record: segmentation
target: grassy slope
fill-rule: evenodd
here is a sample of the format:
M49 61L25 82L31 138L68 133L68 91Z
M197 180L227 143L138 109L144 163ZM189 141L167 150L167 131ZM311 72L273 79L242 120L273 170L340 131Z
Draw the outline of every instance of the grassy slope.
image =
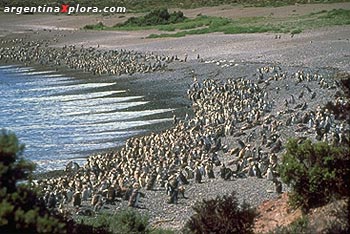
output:
M270 17L248 17L236 19L229 19L220 17L204 16L198 16L193 19L187 19L183 22L175 24L161 25L141 27L135 26L121 26L107 27L102 24L90 25L86 29L103 30L139 30L156 29L162 31L167 31L167 33L149 35L149 38L164 37L180 37L188 35L209 33L216 32L222 32L226 34L270 32L283 33L289 33L294 34L302 32L303 30L335 25L350 25L350 10L335 9L328 11L322 11L303 16L293 16L291 17L278 19Z

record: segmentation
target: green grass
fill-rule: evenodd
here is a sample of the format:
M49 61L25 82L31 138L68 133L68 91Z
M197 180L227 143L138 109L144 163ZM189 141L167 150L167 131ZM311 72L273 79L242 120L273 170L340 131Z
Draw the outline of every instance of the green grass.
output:
M338 25L350 25L350 10L338 9L333 9L333 10L317 12L302 16L291 16L286 18L260 17L247 17L236 19L230 19L221 17L207 16L201 15L191 19L186 19L182 22L173 24L149 26L142 27L138 26L126 26L118 25L111 27L107 27L100 23L95 25L88 25L84 27L85 29L102 30L124 30L128 31L141 30L156 29L163 32L163 33L149 35L148 38L177 37L182 37L188 35L202 34L220 32L227 34L252 33L263 33L268 32L297 34L301 33L305 30L314 29L322 27Z
M283 33L297 34L301 33L305 30L337 25L350 25L350 10L338 9L334 9L329 11L323 11L300 17L293 16L284 19L276 20L270 17L250 17L233 20L217 17L206 17L211 22L201 25L201 27L206 26L205 28L193 28L189 30L181 30L182 25L172 25L172 31L179 30L178 32L172 33L150 34L148 38L169 37L180 37L188 35L221 32L227 34L252 33L262 33L266 32ZM195 22L200 22L199 17L192 20ZM202 19L204 16L201 16Z
M318 19L324 21L326 21L326 23L332 23L335 25L343 25L350 24L350 10L340 9L334 9L330 11L329 11L325 14L318 16Z

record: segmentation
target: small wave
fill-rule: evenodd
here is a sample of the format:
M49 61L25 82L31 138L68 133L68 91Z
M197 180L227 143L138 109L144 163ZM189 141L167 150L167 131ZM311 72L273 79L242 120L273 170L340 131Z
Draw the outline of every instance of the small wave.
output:
M90 115L97 114L102 114L106 112L110 112L120 110L126 109L132 107L134 107L147 104L149 102L123 102L119 103L114 103L113 105L107 106L96 107L92 105L90 106L85 106L84 110L80 111L73 111L77 109L76 107L68 108L72 111L67 111L65 115L68 116Z
M50 70L48 71L41 71L27 72L20 72L24 75L30 76L35 75L39 75L48 74L56 72L57 71Z
M46 87L34 88L26 90L26 91L33 92L37 92L57 90L68 90L66 91L92 88L106 87L114 85L116 83L88 83L86 84L70 84L63 86Z
M50 78L58 77L62 77L64 75L62 74L49 74L47 75L45 74L40 76Z
M129 111L105 113L87 115L79 116L73 116L75 117L68 119L72 122L87 122L106 121L118 121L134 119L136 118L149 116L168 112L175 110L173 109L167 108L169 109L157 109L151 110L133 111ZM62 118L66 118L68 116L62 116Z
M82 107L91 107L101 105L112 105L115 103L127 102L128 101L140 99L145 97L143 96L128 96L126 97L110 97L98 98L90 100L78 100L74 102L74 105Z
M76 101L89 99L100 98L115 94L127 92L124 90L119 90L117 91L107 91L90 93L82 94L78 94L66 95L62 94L55 96L47 96L33 97L25 98L27 97L19 98L23 101L30 102L42 102L53 101L72 102Z
M16 67L19 65L2 65L1 67L0 65L0 69L6 69Z
M18 74L19 73L32 71L35 69L31 67L21 67L17 65L10 65L8 66L0 66L0 70L3 72L10 73L14 73Z
M92 133L100 131L110 131L111 129L116 130L123 130L131 128L154 124L165 122L172 121L172 118L162 118L158 119L146 120L126 121L118 122L113 121L105 122L96 122L92 123L90 122L86 123L72 124L51 124L47 126L45 122L41 122L41 124L34 124L19 126L12 126L8 129L15 132L21 132L30 130L31 131L47 131L48 134L52 131L57 132L60 130L66 132L70 129L74 128L76 132L82 132L80 133L88 132Z

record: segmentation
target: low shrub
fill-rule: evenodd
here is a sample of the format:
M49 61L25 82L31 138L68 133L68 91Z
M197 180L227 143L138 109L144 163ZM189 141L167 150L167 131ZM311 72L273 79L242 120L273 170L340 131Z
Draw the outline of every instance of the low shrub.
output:
M302 32L302 29L298 28L296 29L294 29L289 33L294 34L298 34Z
M106 28L106 26L101 22L98 23L94 25L86 25L82 28L84 29L89 30L102 30Z
M173 24L183 22L186 18L183 13L183 12L179 11L171 13L169 13L167 9L158 9L152 11L144 16L136 17L132 17L130 18L125 22L121 24L117 24L116 27L138 27L151 26L162 25Z
M256 217L256 213L255 209L251 208L249 204L245 203L239 205L238 201L235 195L235 192L232 192L232 194L228 196L218 197L214 199L208 200L204 200L201 202L197 202L193 207L195 214L189 219L185 225L183 232L186 233L223 233L221 234L230 233L253 233L252 229L253 227L254 218Z
M64 233L66 232L64 220L56 215L50 210L46 208L44 203L40 200L35 191L31 190L30 185L30 176L35 167L35 165L25 160L21 156L25 145L20 144L15 134L5 130L0 131L0 233Z
M297 139L291 139L286 146L287 152L283 155L281 164L278 169L281 176L282 181L293 188L290 195L290 204L294 207L300 206L305 213L311 208L326 204L333 198L336 198L350 195L350 168L347 166L350 165L350 159L349 148L345 147L337 147L329 145L324 142L312 143L309 139L298 145Z
M35 165L23 159L21 155L24 149L24 145L20 144L15 134L5 130L1 130L0 133L0 233L36 234L41 233L68 233L72 234L79 233L104 234L109 232L100 228L95 230L90 226L82 224L78 224L52 209L48 209L45 204L31 184L32 171L34 170Z
M121 210L114 214L103 213L98 215L95 217L81 217L77 220L83 223L94 227L94 230L98 230L97 229L109 231L111 233L125 234L134 233L151 233L152 229L149 224L149 220L148 216L140 214L140 213L132 209L127 209L125 210ZM160 233L162 232L157 232Z

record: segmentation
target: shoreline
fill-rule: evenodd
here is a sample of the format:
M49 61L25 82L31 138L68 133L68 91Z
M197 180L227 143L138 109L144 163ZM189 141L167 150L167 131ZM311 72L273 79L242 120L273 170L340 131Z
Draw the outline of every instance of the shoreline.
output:
M118 89L127 90L128 96L142 96L149 102L139 107L131 107L124 110L126 111L149 110L174 107L175 111L155 114L149 116L133 118L132 121L141 121L154 120L166 118L171 118L173 114L177 114L179 117L183 117L185 113L182 111L187 105L181 97L181 95L174 94L178 99L169 97L171 96L164 96L164 91L156 89L158 87L151 88L149 84L141 86L146 87L136 90L132 89L134 81L129 80L130 78L134 80L139 78L132 76L122 76L117 79ZM90 74L80 71L64 68L57 66L46 66L35 64L31 64L30 67L33 67L36 71L55 70L59 73L64 74L76 80L107 82L117 81L112 77L107 75L101 76L92 76ZM143 136L152 132L158 132L166 129L172 125L171 121L165 121L167 122L155 123L128 128L127 131L131 131L144 130L134 136L135 137ZM124 145L127 138L122 138L120 146L102 150L91 150L94 151L78 158L79 160L84 159L85 164L86 159L93 155L103 154L117 151ZM53 170L35 171L37 177L41 175L52 174L62 174L63 169ZM25 65L14 61L6 63L0 60L0 66L12 65L23 66ZM159 97L164 97L164 100L156 100L157 95ZM155 75L154 74L145 75L149 77ZM147 77L142 83L149 82L151 81L146 81ZM159 72L157 76L163 76ZM146 90L153 91L151 93ZM70 161L74 161L73 157ZM179 92L177 89L175 93ZM139 76L140 74L135 75Z

